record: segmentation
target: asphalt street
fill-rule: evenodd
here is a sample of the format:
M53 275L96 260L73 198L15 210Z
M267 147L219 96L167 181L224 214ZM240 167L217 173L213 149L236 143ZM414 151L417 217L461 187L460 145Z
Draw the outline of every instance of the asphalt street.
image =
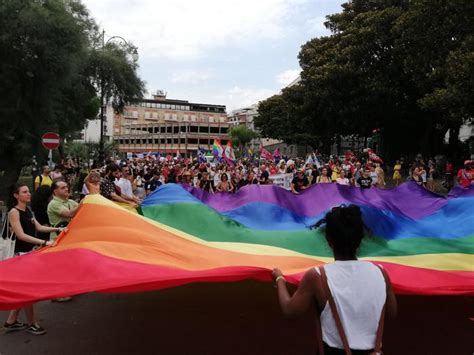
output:
M0 355L53 354L249 354L315 354L314 327L311 315L293 321L284 319L279 311L275 290L271 284L252 281L222 284L196 284L152 292L125 294L90 294L77 296L69 303L40 302L37 306L42 325L49 331L45 336L32 336L23 331L7 334L0 334ZM384 354L472 354L474 350L472 338L474 327L474 299L465 297L404 297L398 297L399 307L399 316L396 321L387 325L384 340ZM7 312L0 312L0 321L6 320Z

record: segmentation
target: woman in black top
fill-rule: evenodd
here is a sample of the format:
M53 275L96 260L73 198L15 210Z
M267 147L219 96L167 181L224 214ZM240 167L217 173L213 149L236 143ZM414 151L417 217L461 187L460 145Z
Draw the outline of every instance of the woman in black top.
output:
M35 246L52 246L53 242L40 239L35 237L37 231L46 233L55 232L62 232L63 228L57 228L42 226L34 217L27 205L31 200L31 194L27 185L23 184L17 184L11 188L8 206L9 210L8 216L10 226L16 238L15 249L15 254L18 254L30 252ZM31 334L36 335L42 335L47 332L37 322L34 312L33 305L24 308L28 322L28 326L18 321L20 309L11 311L7 320L3 328L8 332L25 329Z

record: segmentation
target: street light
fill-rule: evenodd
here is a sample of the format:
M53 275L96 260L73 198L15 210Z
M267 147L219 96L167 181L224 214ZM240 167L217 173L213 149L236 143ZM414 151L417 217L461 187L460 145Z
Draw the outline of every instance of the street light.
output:
M101 91L100 104L101 102L100 113L100 130L99 153L99 160L102 165L105 156L104 147L104 115L106 107L105 96L105 81L104 77L103 68L101 68L100 87ZM128 42L121 36L114 36L110 37L106 42L105 39L105 31L103 31L102 36L102 51L104 52L107 44L112 40L116 39L121 40L124 44L132 49L132 56L133 60L137 60L138 56L137 48L132 45Z

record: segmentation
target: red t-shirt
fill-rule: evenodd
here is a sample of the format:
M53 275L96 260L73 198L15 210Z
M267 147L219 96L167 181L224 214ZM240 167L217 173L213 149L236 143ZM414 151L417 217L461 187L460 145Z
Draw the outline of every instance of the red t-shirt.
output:
M452 173L453 171L453 167L452 163L447 163L446 166L446 172L448 173Z
M465 169L460 169L458 172L457 176L459 179L460 184L464 187L469 187L474 179L474 169L467 170Z

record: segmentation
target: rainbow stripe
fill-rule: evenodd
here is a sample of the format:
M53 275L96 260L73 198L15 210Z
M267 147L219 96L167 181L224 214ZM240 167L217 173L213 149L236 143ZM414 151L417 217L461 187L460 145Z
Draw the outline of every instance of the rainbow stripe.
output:
M407 294L438 295L474 295L474 189L460 191L447 198L432 194L413 184L405 184L394 190L366 190L335 185L318 185L299 195L294 195L282 189L271 186L249 186L234 194L222 194L210 195L200 190L170 184L161 187L145 200L141 209L142 217L99 196L87 196L67 233L62 235L57 246L0 262L0 309L9 309L40 300L95 291L102 292L125 292L151 290L196 282L236 281L248 278L269 281L271 268L280 267L290 282L298 283L305 271L311 267L332 261L331 253L321 232L306 228L322 216L330 207L343 203L355 203L361 206L365 222L375 232L364 241L360 250L361 258L383 264L391 278L396 292Z

